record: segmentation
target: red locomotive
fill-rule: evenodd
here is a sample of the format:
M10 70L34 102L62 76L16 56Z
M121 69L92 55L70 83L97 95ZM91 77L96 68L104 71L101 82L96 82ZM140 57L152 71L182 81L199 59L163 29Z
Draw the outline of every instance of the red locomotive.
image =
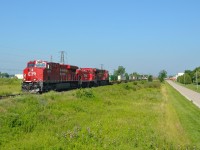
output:
M77 74L79 75L80 79L80 83L82 86L83 87L91 86L106 85L109 83L109 75L107 70L102 70L94 68L79 68L81 69L77 69Z
M81 87L88 87L92 86L105 85L109 83L109 75L107 70L102 70L94 68L80 68L80 69L76 66L69 65L65 64L61 64L57 63L38 60L37 61L35 60L36 61L31 61L27 63L27 67L24 69L23 73L24 79L23 77L22 90L24 91L37 93L35 92L42 92L52 90L59 90L57 91L63 90Z

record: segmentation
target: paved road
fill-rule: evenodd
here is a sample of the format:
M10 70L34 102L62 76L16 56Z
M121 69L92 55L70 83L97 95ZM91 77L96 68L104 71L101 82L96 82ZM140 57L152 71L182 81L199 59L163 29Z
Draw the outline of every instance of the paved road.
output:
M200 108L200 93L198 93L182 86L175 83L175 82L168 80L167 81L168 83L178 91L189 100L192 101L194 101L192 102Z

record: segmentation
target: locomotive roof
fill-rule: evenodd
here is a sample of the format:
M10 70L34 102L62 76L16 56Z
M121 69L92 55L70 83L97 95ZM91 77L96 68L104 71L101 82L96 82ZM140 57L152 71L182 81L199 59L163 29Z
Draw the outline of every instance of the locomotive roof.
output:
M33 61L29 61L28 63L32 63L41 62L46 62L47 64L47 61L39 60L31 60Z
M79 68L82 70L88 70L101 71L107 71L107 70L95 68Z
M31 60L33 61L29 61L28 63L32 63L41 62L45 62L51 64L59 64L61 66L66 66L68 70L69 69L76 69L80 68L77 66L66 64L62 64L54 62L49 62L41 60Z
M59 64L62 66L66 66L67 69L78 69L78 67L76 66L71 65L67 64Z

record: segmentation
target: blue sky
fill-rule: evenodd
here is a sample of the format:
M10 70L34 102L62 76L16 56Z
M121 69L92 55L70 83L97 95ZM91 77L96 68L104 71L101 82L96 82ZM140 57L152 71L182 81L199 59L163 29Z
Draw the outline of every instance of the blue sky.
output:
M128 73L136 72L144 74L150 74L157 75L160 70L164 69L171 75L182 72L186 69L193 69L200 65L200 0L150 0L120 0L95 0L32 0L5 0L7 1L0 0L0 72L20 73L26 65L27 61L35 59L50 60L51 54L54 62L59 62L60 58L60 51L66 51L65 61L72 65L76 65L80 67L99 67L103 64L104 68L112 72L120 65L124 66Z

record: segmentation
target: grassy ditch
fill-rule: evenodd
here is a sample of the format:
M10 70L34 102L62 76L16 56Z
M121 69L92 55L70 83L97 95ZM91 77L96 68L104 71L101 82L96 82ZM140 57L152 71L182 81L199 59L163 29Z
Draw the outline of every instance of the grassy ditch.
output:
M79 89L71 91L58 93L54 92L50 92L40 95L25 95L0 101L0 149L89 149L184 149L188 148L199 147L198 139L200 136L199 127L200 123L198 119L200 112L192 103L185 101L183 97L166 84L161 86L158 82L149 83L147 82L130 82L132 83L116 84L116 85L85 89ZM192 117L194 122L190 122ZM186 111L189 113L185 115Z
M166 98L169 102L168 103L170 110L167 111L170 112L174 111L174 112L173 116L177 116L178 119L181 125L182 130L184 133L187 137L189 141L190 145L189 149L200 149L200 118L200 109L190 101L188 101L185 97L181 95L169 85L167 83L166 88L167 93ZM180 137L184 134L180 134L178 138L182 138ZM180 129L177 125L177 129L175 130L179 130Z

